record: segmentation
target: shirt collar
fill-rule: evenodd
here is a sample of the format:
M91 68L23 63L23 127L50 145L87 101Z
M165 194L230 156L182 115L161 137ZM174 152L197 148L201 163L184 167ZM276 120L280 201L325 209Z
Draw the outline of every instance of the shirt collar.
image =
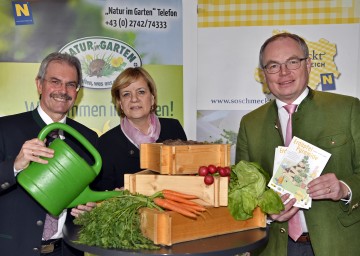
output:
M39 105L37 109L40 116L45 123L46 125L50 124L54 122L51 118L51 117L47 115L43 109L42 109L40 105ZM66 115L64 118L59 121L61 123L66 123Z
M292 104L300 105L301 102L305 99L309 92L309 88L307 86L306 88L303 92ZM286 105L288 104L278 99L276 99L276 103L279 110L280 109L285 105Z
M47 125L52 124L50 123L54 123L54 122L45 112L41 107L40 104L37 109L39 114L41 118L45 123ZM59 135L61 139L62 139L66 138L64 136L64 132L63 130L59 130ZM64 123L65 125L66 121L66 114L65 117L58 122L60 123Z

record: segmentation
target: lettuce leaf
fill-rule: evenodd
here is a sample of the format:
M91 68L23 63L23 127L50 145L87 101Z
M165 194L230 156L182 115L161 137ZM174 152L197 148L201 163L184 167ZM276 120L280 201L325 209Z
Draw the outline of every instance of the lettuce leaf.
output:
M245 220L251 218L253 215L253 211L258 205L264 213L271 214L278 213L285 208L279 195L272 190L267 188L266 186L270 179L269 175L258 163L245 161L241 161L233 166L232 169L229 187L229 192L228 196L229 200L228 207L232 216L237 220Z
M284 209L284 206L279 195L273 190L271 189L267 189L258 200L258 204L262 211L268 214L276 214L280 213L280 211Z

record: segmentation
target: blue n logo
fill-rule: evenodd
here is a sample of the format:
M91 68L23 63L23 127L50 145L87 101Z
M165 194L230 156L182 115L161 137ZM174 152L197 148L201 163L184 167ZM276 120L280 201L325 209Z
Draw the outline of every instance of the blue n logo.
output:
M320 78L323 92L324 91L333 90L337 89L335 87L335 83L334 74L332 73L326 73L324 74L320 74Z
M16 26L17 25L22 25L33 24L32 10L31 9L30 3L20 2L12 2L13 12Z

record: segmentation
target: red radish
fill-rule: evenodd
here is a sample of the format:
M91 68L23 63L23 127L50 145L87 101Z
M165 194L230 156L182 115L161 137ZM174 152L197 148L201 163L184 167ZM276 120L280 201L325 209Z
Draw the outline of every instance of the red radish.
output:
M221 177L225 177L228 176L228 173L224 167L218 167L217 169L219 174Z
M212 174L216 173L217 171L217 167L214 165L209 165L208 168L209 173Z
M206 176L209 172L208 167L204 166L200 166L198 170L199 177L200 176Z
M211 175L206 175L204 178L204 182L206 185L210 185L214 183L214 177Z
M227 175L225 176L230 176L231 174L231 168L228 166L224 167L225 170Z

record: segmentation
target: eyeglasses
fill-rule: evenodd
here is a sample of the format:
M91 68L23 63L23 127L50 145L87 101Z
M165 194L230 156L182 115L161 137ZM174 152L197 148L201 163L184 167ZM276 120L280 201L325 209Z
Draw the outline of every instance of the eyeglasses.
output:
M50 83L51 86L55 88L60 88L64 83L64 82L60 80L55 78L51 78L50 80L44 78L43 80L49 83ZM66 82L65 85L67 89L72 90L78 91L80 89L80 85L78 83L74 82Z
M280 70L282 65L285 64L286 68L290 70L294 70L298 69L301 65L301 61L308 59L306 58L292 58L283 63L280 63L272 62L268 64L263 67L267 72L267 73L272 74L278 73Z

